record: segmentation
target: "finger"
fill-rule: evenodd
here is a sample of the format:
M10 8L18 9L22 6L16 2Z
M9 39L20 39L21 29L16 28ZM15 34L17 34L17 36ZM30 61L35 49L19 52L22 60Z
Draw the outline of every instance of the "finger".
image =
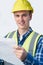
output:
M16 53L22 53L22 50L16 49L13 51Z
M16 56L21 57L22 54L20 53L16 53L15 52Z
M17 45L12 48L17 49L19 49L17 50L23 49L19 46Z
M15 49L17 49L18 45L16 45L12 47Z
M16 53L16 57L20 59L20 55L17 55Z

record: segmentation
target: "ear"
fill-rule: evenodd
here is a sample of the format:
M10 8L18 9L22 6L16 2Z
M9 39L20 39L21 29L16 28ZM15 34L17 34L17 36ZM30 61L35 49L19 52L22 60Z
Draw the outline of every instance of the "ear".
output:
M32 18L32 13L30 13L30 21Z

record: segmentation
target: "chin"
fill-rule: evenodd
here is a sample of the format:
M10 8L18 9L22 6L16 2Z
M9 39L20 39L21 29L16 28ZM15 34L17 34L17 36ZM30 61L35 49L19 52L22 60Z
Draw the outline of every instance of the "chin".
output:
M23 26L19 27L21 29L25 29L25 27L21 27Z

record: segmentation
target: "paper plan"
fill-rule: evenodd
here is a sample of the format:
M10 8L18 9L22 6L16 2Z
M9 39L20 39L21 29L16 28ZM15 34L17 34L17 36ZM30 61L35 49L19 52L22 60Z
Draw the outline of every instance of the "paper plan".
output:
M9 39L5 38L7 39L3 38L1 39L0 40L0 59L4 59L3 60L8 62L14 65L24 65L16 56L14 52L13 51L13 46L16 45L15 41L12 39L11 39L7 38ZM9 65L10 65L10 64L9 63Z

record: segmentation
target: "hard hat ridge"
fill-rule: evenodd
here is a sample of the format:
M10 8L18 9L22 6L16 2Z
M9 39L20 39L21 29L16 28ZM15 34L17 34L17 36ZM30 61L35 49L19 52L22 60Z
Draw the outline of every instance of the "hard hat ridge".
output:
M16 3L15 1L12 11L13 12L25 10L34 12L33 11L33 9L29 1L25 0L16 0Z

